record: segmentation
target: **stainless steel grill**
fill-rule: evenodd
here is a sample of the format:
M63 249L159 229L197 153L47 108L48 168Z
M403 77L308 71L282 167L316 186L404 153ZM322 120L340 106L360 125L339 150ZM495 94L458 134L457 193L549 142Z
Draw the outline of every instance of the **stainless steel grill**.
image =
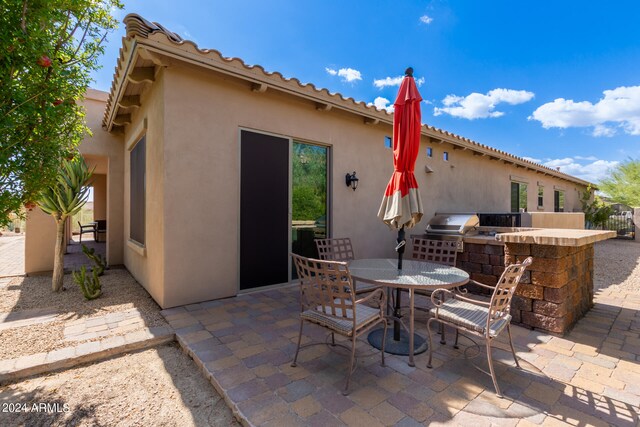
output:
M479 225L479 217L474 214L446 213L436 213L434 217L429 222L426 229L427 234L449 235L460 236L464 235L476 229Z
M462 237L465 235L477 234L476 229L479 225L479 218L476 214L458 213L436 213L434 217L428 223L425 236L430 239L439 240L450 240L458 242L458 250L460 253L463 249Z

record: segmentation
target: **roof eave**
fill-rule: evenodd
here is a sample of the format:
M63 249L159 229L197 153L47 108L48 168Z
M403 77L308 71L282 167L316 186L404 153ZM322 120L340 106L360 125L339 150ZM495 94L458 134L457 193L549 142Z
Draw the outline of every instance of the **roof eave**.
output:
M337 93L331 93L325 88L320 89L311 83L304 84L295 78L286 78L278 72L269 73L258 65L251 66L246 64L239 58L225 58L219 51L208 49L200 49L194 42L182 40L178 35L167 30L159 24L150 22L136 14L129 14L124 19L127 29L127 35L123 42L103 121L103 127L109 131L113 130L119 104L124 94L125 85L129 76L134 70L133 66L141 53L147 57L167 58L207 69L248 82L253 91L262 92L270 89L308 100L316 104L316 109L323 111L334 109L343 111L360 116L365 124L380 124L393 125L393 115L387 112ZM422 135L434 140L447 143L464 150L469 150L477 155L498 159L547 175L586 186L594 184L482 144L429 125L422 125Z

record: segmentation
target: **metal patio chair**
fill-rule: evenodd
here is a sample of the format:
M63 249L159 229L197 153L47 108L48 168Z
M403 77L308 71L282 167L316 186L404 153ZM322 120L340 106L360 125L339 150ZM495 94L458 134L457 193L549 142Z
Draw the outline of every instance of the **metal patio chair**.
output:
M105 239L106 239L107 227L107 220L96 220L95 233L95 240L96 242L100 242L100 235L103 234L105 235Z
M495 287L481 284L475 281L475 284L494 290L490 301L481 301L444 289L437 289L432 293L431 300L435 306L430 312L432 316L428 321L427 326L429 337L429 356L427 367L431 368L433 350L431 325L434 321L454 327L456 331L456 338L454 346L457 346L459 332L466 333L485 339L486 350L491 377L498 397L502 397L496 378L492 360L491 343L506 327L508 333L510 347L517 367L520 367L513 345L510 328L511 317L510 312L511 300L525 270L532 262L532 258L528 257L523 262L507 266Z
M82 242L82 234L90 234L94 235L94 241L96 236L95 234L96 230L96 225L95 223L84 225L81 224L80 221L77 221L80 228L79 241L81 244Z
M412 235L410 244L412 250L411 259L421 261L426 261L454 267L456 266L457 256L457 241L429 239L418 235ZM432 291L425 290L415 290L416 295L431 297ZM440 344L446 344L444 326L442 323L439 332L441 336ZM416 309L424 311L429 311L431 307L422 307L418 305ZM456 290L462 293L467 292L459 288Z
M455 241L435 240L425 238L421 236L414 235L410 237L411 241L410 246L412 250L411 255L411 259L419 261L426 261L454 267L456 266L457 252L457 246ZM415 290L416 295L431 296L431 291L425 290ZM425 310L427 308L417 307L416 308ZM403 292L407 292L405 289Z
M348 395L351 376L354 370L356 339L363 334L367 333L371 328L379 324L383 325L386 333L387 326L384 310L386 303L386 297L383 289L377 289L364 298L356 301L353 282L346 262L317 260L292 254L300 282L300 297L301 307L299 336L295 355L291 365L295 367L300 349L304 322L312 323L328 329L331 333L331 344L336 346L335 337L336 333L349 338L351 342L351 352L346 382L343 394ZM384 340L383 338L381 353L381 363L384 367ZM377 301L378 306L374 308L366 305Z
M437 240L425 238L421 236L411 236L412 259L416 260L433 262L454 267L456 266L457 252L457 241Z
M319 256L321 260L348 262L356 258L355 257L350 237L343 238L335 238L315 239L315 241ZM354 280L356 294L359 295L365 293L371 292L379 288L379 286L363 283L358 283Z

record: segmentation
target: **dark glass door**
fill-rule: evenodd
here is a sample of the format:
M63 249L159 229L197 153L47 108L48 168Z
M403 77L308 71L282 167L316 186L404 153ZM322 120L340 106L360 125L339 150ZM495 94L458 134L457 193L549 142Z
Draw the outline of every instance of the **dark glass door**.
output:
M242 130L241 134L240 213L240 290L263 286L289 282L289 151L290 139Z

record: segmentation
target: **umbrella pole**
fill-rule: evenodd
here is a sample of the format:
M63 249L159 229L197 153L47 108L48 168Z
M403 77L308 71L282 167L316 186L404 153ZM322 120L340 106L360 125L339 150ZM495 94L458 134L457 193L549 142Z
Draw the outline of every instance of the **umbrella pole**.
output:
M401 292L399 288L396 288L396 294L394 312L394 335L393 339L396 341L400 341L400 335L401 327L400 323L401 313ZM398 253L398 270L402 270L402 263L403 255L406 245L404 225L398 231L397 243L396 250Z
M404 226L402 226L398 231L397 243L396 250L398 253L398 270L402 270L402 262L406 244Z

